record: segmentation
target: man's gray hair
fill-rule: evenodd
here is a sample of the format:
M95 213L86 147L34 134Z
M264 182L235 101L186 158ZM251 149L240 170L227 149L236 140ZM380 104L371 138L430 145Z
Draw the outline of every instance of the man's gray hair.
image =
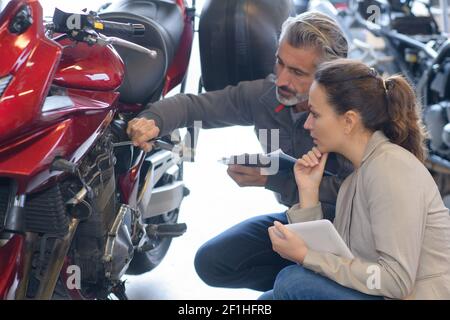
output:
M336 22L328 16L319 12L309 11L289 18L283 23L280 38L280 42L286 40L288 44L296 48L303 47L311 47L316 48L321 51L322 55L320 62L328 61L339 58L346 58L348 51L348 44L342 31Z

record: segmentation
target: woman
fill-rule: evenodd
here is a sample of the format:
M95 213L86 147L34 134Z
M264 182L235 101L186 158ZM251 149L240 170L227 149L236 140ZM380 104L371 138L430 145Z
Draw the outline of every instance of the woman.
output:
M372 69L359 62L343 59L322 64L315 76L315 80L310 90L310 113L304 127L311 132L316 147L297 161L294 170L301 202L287 212L290 223L322 219L321 207L318 199L319 187L329 151L340 153L352 162L355 170L343 183L338 194L334 225L356 258L349 259L330 254L309 250L303 240L277 221L268 231L275 251L285 258L299 263L283 269L277 277L273 289L260 298L289 299L450 299L450 220L448 210L444 205L435 182L423 164L425 158L424 133L414 92L408 82L400 76L394 76L384 80Z

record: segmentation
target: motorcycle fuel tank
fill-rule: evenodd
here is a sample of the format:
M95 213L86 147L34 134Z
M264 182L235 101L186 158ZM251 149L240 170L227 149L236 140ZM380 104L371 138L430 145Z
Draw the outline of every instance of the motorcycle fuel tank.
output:
M69 41L62 41L61 45L69 45L64 48L60 63L55 74L54 83L63 87L97 91L109 91L117 89L121 84L124 78L125 70L124 64L117 52L110 46L102 46L98 45L90 46L84 43L79 43L75 44Z

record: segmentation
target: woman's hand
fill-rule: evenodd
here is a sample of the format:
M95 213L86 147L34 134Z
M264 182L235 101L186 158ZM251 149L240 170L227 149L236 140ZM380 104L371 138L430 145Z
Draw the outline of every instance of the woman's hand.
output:
M294 167L294 171L296 182L300 190L301 189L311 189L318 188L322 179L323 174L326 162L328 157L328 153L322 154L316 147L312 147L314 148L302 157L303 158L298 159Z
M322 154L315 146L314 148L297 161L294 167L294 173L299 192L300 206L304 208L315 206L318 202L319 188L322 179L325 166L328 157L328 153Z
M302 264L307 253L308 249L305 243L301 237L291 231L285 226L279 222L275 221L273 226L268 228L269 236L272 243L273 250L279 254L280 256L293 262Z

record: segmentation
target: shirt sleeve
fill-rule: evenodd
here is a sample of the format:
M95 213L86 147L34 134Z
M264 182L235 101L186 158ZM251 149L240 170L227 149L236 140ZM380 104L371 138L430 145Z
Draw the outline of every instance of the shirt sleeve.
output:
M241 82L236 86L228 86L224 89L205 93L199 95L187 94L180 94L159 101L151 104L143 111L138 116L154 120L160 130L160 135L163 136L168 134L177 128L190 127L194 126L196 121L202 121L202 129L224 127L234 125L254 125L254 109L260 105L259 99L262 94L264 86L264 80L256 80L254 81L245 81Z

